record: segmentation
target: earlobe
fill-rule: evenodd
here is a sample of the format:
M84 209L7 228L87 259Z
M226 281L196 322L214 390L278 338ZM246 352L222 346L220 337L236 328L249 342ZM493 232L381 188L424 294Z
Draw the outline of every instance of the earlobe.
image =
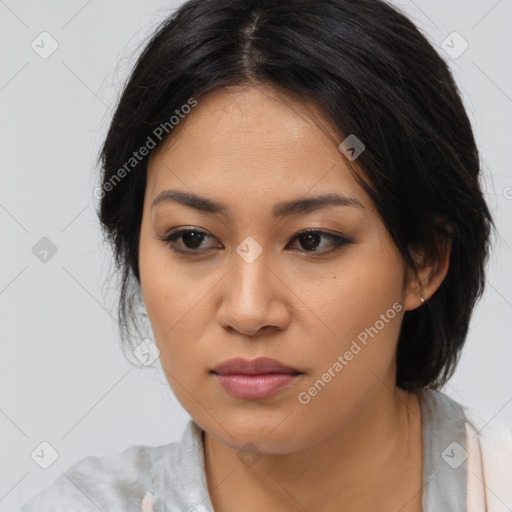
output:
M419 277L411 280L407 287L407 292L405 301L404 308L407 311L413 310L421 306L423 306L428 299L429 296L426 295L425 292L423 281L422 282Z
M421 306L424 306L441 285L448 272L451 250L451 241L447 240L439 254L439 258L433 264L425 264L417 260L419 270L415 274L408 282L406 298L404 306L405 311L413 310Z

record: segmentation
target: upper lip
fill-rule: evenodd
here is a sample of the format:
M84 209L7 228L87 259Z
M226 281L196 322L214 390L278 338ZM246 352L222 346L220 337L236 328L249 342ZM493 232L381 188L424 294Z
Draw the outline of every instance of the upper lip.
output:
M273 373L284 373L297 374L301 373L300 371L271 358L262 357L252 360L248 360L241 358L234 358L225 361L216 366L211 372L222 375L231 374L247 374L251 375Z

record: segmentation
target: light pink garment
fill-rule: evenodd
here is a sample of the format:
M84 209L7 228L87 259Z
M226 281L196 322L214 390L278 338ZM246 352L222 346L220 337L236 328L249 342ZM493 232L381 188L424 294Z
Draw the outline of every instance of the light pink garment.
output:
M512 429L499 426L485 426L480 419L470 418L466 423L466 436L468 456L467 462L468 476L468 501L467 512L512 512Z

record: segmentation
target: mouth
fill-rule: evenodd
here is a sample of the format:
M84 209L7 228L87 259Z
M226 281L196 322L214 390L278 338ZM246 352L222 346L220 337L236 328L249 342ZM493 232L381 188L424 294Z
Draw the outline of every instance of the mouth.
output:
M245 399L256 399L267 398L276 394L291 386L303 373L295 368L284 364L276 360L267 358L259 358L251 361L240 358L235 358L222 363L210 371L225 391L236 398Z

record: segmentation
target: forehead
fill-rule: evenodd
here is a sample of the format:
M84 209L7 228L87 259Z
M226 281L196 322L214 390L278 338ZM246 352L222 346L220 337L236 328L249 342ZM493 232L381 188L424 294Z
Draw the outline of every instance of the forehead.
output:
M227 204L240 199L251 201L256 207L270 197L275 203L284 198L316 194L337 193L357 198L367 205L369 200L353 175L338 148L340 141L328 120L312 104L306 104L272 89L251 87L247 88L219 89L202 97L195 108L180 121L160 147L152 154L148 164L147 194L153 199L167 187L218 198Z

